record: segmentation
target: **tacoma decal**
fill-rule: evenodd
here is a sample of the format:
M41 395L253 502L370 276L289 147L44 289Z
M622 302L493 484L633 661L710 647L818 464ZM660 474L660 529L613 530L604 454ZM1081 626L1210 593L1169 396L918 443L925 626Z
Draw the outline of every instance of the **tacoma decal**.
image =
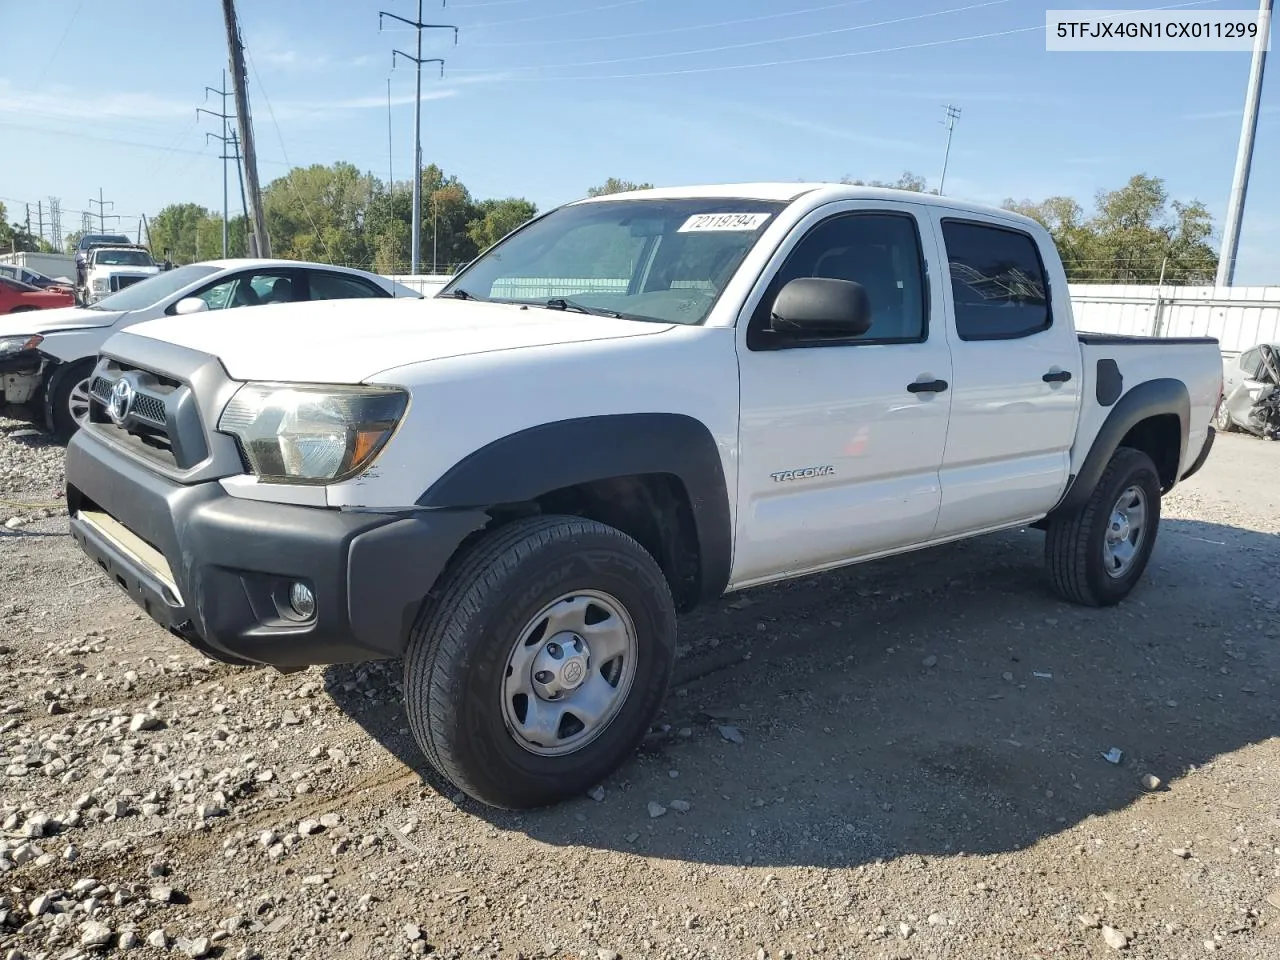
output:
M811 479L834 475L834 467L830 465L813 467L777 472L770 475L775 482L782 482Z

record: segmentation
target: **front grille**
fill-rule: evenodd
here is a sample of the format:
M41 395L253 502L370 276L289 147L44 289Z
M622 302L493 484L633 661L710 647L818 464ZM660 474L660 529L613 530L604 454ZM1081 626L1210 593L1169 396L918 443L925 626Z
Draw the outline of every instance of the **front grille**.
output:
M109 287L112 292L117 291L147 278L145 275L112 275L109 279Z
M187 471L208 457L208 449L199 415L189 386L165 375L108 359L100 364L91 381L89 419L99 431L137 456L168 468ZM121 381L127 381L132 389L132 395L124 410L112 408L113 392Z

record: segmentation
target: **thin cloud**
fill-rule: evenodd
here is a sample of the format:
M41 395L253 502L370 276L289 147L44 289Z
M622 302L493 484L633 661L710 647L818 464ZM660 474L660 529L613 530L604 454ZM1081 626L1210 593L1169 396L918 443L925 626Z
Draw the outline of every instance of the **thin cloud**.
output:
M64 88L51 88L44 91L31 91L14 88L8 81L0 79L0 115L21 118L37 117L75 121L153 121L164 123L176 119L193 117L197 100L164 98L144 93L120 92L100 92L89 94ZM323 118L337 112L387 108L386 94L329 100L291 100L273 101L272 106L277 120L306 120ZM459 91L451 86L424 90L422 96L425 101L447 99L457 96ZM412 104L416 97L411 93L402 93L391 97L392 106ZM265 105L252 104L254 116L264 112Z

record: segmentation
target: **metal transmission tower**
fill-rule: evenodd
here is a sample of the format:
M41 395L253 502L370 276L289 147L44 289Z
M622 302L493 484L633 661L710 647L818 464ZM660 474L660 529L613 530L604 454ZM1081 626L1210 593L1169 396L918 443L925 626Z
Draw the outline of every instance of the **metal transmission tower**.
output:
M270 244L261 197L251 119L246 87L247 83L243 47L235 12L233 0L222 0L232 75L239 140L244 152L244 174L251 203L255 256L266 258L271 256Z
M49 200L50 218L50 240L56 251L61 251L63 246L60 198L50 196Z
M88 211L82 211L82 216L81 233L88 233L93 231L93 215Z
M947 137L943 168L938 189L938 195L942 195L944 188L954 127L961 114L961 108L948 104L943 106L946 112L946 118L944 122L947 127Z
M228 131L228 121L235 116L227 113L227 97L233 92L226 90L226 70L222 75L222 89L205 86L205 103L210 93L219 95L222 99L221 113L202 108L197 108L197 117L201 112L222 120L222 136L206 131L206 144L210 138L220 141L223 145L222 159L223 189L222 254L224 260L228 255L228 185L227 162L229 158L226 147L230 142Z
M389 17L415 27L417 37L416 56L411 55L397 49L393 50L393 70L396 62L395 58L397 54L415 63L417 67L417 88L415 106L414 167L412 225L411 274L418 274L420 260L421 204L421 68L423 63L436 62L441 63L441 76L443 76L444 60L439 58L422 58L422 31L428 29L447 29L453 31L455 46L458 41L459 27L452 25L422 23L422 12L423 0L417 0L417 20L410 20L392 13L379 11L379 30L382 30L382 17Z
M119 215L112 214L107 216L104 211L107 206L114 207L114 201L105 201L103 198L103 191L101 187L99 193L99 198L95 199L91 198L89 202L91 207L96 203L98 207L97 217L99 222L99 233L105 233L105 219L109 218L119 220Z
M1260 0L1258 19L1258 32L1253 50L1251 67L1232 189L1224 229L1215 284L1221 288L1233 285L1237 253L1254 147L1267 48L1271 22L1272 0Z

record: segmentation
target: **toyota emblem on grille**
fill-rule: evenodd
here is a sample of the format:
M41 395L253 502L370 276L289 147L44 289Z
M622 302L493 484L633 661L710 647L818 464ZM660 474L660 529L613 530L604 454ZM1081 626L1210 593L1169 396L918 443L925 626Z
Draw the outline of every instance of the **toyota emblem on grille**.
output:
M118 425L122 425L132 411L136 396L135 390L130 382L124 378L116 382L111 390L107 407L107 411L112 421Z

